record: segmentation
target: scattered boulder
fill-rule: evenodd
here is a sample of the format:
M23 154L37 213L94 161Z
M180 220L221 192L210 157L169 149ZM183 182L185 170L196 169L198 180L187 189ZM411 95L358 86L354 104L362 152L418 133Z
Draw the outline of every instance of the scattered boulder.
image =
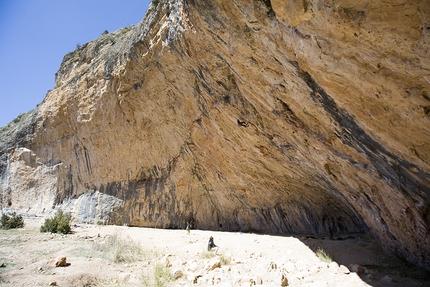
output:
M66 257L59 257L56 259L55 266L58 267L62 267L66 266L67 262L66 261Z
M6 267L5 263L3 262L0 263L0 268L2 268Z
M187 264L187 271L194 272L196 272L200 267L199 263L195 260L193 260Z
M173 266L172 265L169 258L172 255L165 255L161 260L161 262L164 266L169 267Z
M173 272L173 279L176 280L182 277L183 277L184 273L183 274L182 270L177 270Z
M271 262L268 267L269 268L267 268L269 272L277 269L277 264L273 262Z
M339 270L339 266L337 262L331 261L333 262L330 262L328 266L330 270L335 271L333 272L337 272Z
M186 278L189 279L191 281L192 281L193 284L197 284L198 283L198 279L202 277L202 275L191 275Z
M221 282L221 278L218 276L214 277L211 279L211 281L212 285L216 285L220 283Z
M53 281L49 283L49 286L58 286L56 281Z
M391 276L387 275L383 277L380 279L380 282L389 283L393 282L393 278Z
M374 276L372 274L368 274L364 277L369 280L373 280Z
M364 269L361 265L357 264L351 264L349 267L350 271L353 272L357 273L358 274L362 274L364 273Z
M214 259L210 261L208 261L210 262L206 265L205 270L210 271L221 267L221 263L220 259Z
M339 268L340 273L346 274L350 274L350 270L345 266L344 265L340 265Z
M65 267L70 265L70 263L67 263L66 257L64 256L60 256L56 258L54 262L54 266L57 267Z
M281 286L287 286L289 285L288 278L284 275L286 274L282 274L281 281Z
M251 278L247 277L237 277L234 282L235 283L234 286L251 286L256 285L255 280Z
M261 277L258 277L254 280L256 286L257 285L262 285L263 283L263 281Z

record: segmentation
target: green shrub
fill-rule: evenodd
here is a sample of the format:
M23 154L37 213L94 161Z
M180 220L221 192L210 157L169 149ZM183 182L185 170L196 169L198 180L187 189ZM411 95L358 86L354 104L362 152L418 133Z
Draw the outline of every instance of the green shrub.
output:
M1 217L0 225L1 224L0 228L3 229L7 229L22 228L24 225L24 221L21 215L18 215L14 212L11 217L5 214Z
M71 220L69 215L64 214L60 209L53 218L47 219L45 220L44 225L41 226L40 231L41 232L45 232L58 233L67 234L71 232L70 221Z

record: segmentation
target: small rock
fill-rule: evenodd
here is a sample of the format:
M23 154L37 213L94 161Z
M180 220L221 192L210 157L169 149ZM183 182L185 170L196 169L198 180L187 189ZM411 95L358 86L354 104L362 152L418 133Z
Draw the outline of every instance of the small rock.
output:
M339 267L338 263L334 261L333 261L329 263L329 269L330 269L336 272L337 270L338 272Z
M235 284L236 282L235 286L241 286L245 285L246 286L250 286L255 285L255 284L254 280L246 277L238 277L237 279L236 277Z
M211 280L212 285L216 285L220 283L221 282L221 278L219 277L213 277Z
M196 272L199 268L200 266L198 262L194 260L190 262L187 266L188 266L187 271L194 272Z
M271 262L268 267L268 271L270 272L270 271L278 269L277 268L277 264L273 262Z
M356 272L354 273L360 274L364 273L364 269L361 265L357 264L352 264L348 267L350 267L349 270L350 268L351 272Z
M183 277L184 274L183 273L181 270L176 270L173 274L173 279L176 280L182 277Z
M3 262L0 263L0 268L2 268L6 267L5 263Z
M49 283L49 286L58 286L56 281L53 281Z
M192 284L196 284L198 283L198 279L202 277L202 275L194 275L196 276L191 275L186 278L194 283Z
M258 277L254 280L256 285L262 285L263 283L263 281L261 277Z
M169 258L171 255L167 255L163 257L161 261L163 265L167 267L171 267L172 265Z
M345 274L350 274L350 270L345 266L344 265L340 265L339 268L339 272Z
M288 286L289 284L287 277L283 274L282 275L281 282L281 286Z
M43 272L45 270L41 267L39 267L38 270L38 272Z
M315 274L319 272L320 272L320 270L318 266L317 265L313 265L308 268L308 272L311 274ZM289 272L287 273L291 273L293 272Z
M380 279L380 282L389 283L393 282L393 278L388 275L384 276L384 277Z
M214 270L215 269L221 267L221 263L220 259L214 259L210 261L207 265L205 269L208 271Z
M55 261L55 267L65 267L71 265L66 262L66 257L62 256L58 257Z

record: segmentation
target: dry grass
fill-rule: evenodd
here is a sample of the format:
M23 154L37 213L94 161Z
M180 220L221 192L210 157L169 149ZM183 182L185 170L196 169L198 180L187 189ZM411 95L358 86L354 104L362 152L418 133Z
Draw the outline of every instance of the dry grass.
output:
M141 281L144 287L145 286L150 286L163 287L167 284L172 281L172 276L170 268L160 262L157 262L150 272L141 275Z
M316 255L324 262L329 263L333 261L332 257L328 254L321 248L320 248L316 251Z
M201 258L206 259L211 259L217 257L219 258L222 265L230 265L231 263L231 257L226 255L222 253L215 254L214 252L210 251L208 251L204 250L201 254Z
M140 243L133 240L129 238L125 238L118 234L114 234L114 235L106 237L103 241L95 242L93 246L94 250L102 253L103 257L107 258L111 260L116 263L124 262L125 263L130 263L142 260L147 254L140 244Z
M217 256L216 255L214 252L213 252L205 250L203 250L203 252L201 254L201 258L204 259L211 259Z

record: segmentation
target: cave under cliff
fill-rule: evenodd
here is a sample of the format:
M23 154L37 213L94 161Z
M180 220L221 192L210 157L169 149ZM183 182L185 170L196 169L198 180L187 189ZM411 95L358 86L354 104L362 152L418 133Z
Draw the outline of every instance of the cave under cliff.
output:
M56 75L56 86L37 108L0 130L0 194L2 207L38 215L60 208L72 213L75 220L88 223L117 224L163 228L184 228L187 222L200 229L291 234L372 233L388 252L393 252L430 271L430 2L423 0L359 1L343 0L298 1L264 0L161 0L152 1L144 18L139 24L106 34L66 55Z

